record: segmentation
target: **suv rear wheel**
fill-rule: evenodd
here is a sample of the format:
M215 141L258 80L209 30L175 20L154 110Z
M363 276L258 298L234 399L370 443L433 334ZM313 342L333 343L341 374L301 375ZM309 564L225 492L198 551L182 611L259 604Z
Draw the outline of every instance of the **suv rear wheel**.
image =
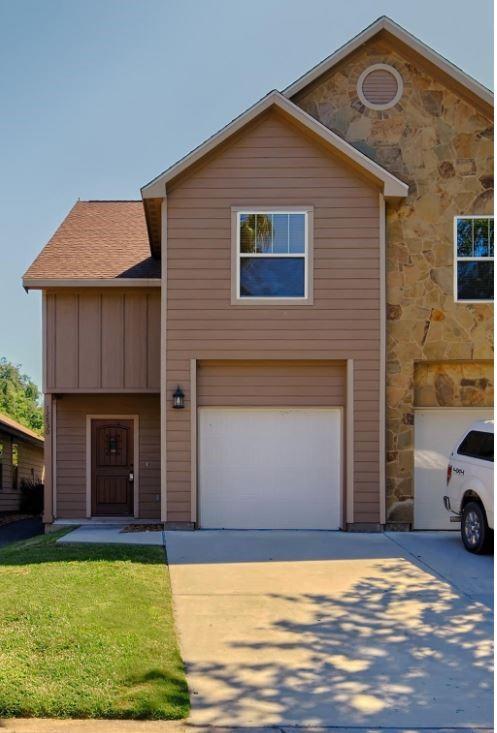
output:
M490 549L491 541L491 531L488 526L484 509L479 503L472 501L465 505L462 512L461 525L461 534L462 540L467 550L476 554L482 554Z

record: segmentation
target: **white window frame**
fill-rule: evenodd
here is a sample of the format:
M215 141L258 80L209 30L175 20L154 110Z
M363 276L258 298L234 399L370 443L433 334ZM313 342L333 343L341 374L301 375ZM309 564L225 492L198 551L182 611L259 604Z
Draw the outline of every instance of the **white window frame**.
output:
M245 206L245 207L232 207L232 304L255 305L259 304L292 305L305 305L312 304L312 294L313 230L313 206L294 206L290 207L280 206ZM260 213L283 214L303 214L305 218L304 228L305 232L304 253L242 253L240 249L240 219L242 215L262 214ZM256 258L274 258L278 259L299 257L304 259L304 295L295 297L285 296L280 297L260 296L240 296L240 260L242 256Z
M467 257L458 256L457 247L457 225L459 220L468 219L472 220L483 219L494 220L494 216L487 214L479 214L477 215L458 215L454 217L453 233L454 247L454 272L453 276L454 286L454 302L464 304L494 304L494 299L490 300L478 299L470 300L458 298L458 262L471 261L494 262L494 256L480 257L471 256Z

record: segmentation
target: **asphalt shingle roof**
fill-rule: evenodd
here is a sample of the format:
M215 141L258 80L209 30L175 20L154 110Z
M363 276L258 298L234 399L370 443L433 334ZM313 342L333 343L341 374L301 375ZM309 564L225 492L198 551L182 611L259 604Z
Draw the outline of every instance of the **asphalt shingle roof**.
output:
M151 257L143 205L141 201L78 201L24 275L24 279L81 279L136 278L160 278L160 260Z

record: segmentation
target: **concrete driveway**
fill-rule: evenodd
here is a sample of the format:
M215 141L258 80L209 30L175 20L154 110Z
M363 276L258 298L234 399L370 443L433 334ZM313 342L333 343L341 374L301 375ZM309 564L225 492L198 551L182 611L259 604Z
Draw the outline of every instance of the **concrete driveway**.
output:
M192 709L191 722L198 725L246 726L291 725L351 727L432 728L491 727L492 707L490 590L492 558L470 556L453 533L381 534L353 534L326 532L230 531L166 532L177 625L191 693Z

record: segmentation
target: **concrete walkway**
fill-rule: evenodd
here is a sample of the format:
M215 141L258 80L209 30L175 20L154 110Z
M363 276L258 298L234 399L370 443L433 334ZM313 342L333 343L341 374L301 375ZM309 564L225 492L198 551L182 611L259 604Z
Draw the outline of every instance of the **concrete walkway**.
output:
M449 567L454 561L443 554L460 551L453 534L447 533L445 550L442 543L428 551L424 560L422 534L415 540L390 536L318 532L229 532L203 531L195 533L166 532L166 545L170 566L177 626L191 693L192 713L189 723L200 726L296 726L415 729L492 727L491 622L489 610L471 591L482 588L474 576L468 592L462 590L464 567ZM471 558L472 571L489 568L490 558ZM435 566L437 553L444 557L439 571ZM460 581L456 587L450 580L457 573Z
M127 532L122 532L123 525L100 525L96 526L81 526L57 540L57 543L65 544L70 543L124 544L139 545L148 545L163 546L163 533L159 531Z

